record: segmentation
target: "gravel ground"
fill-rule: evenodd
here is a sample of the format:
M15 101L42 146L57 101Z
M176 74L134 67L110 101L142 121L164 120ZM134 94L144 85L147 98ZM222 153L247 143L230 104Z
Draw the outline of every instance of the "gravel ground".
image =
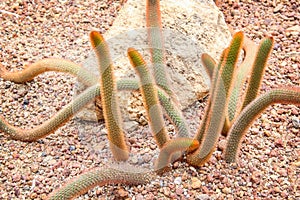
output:
M224 145L224 138L221 138L217 149L210 161L204 166L198 169L181 162L174 163L172 171L165 174L149 184L135 187L123 186L113 186L97 187L77 199L249 199L300 199L300 107L289 105L276 105L267 109L252 125L242 145L238 164L228 165L222 161L221 156ZM24 65L46 57L62 57L79 63L89 55L90 49L88 34L90 30L96 29L102 32L108 29L122 4L120 1L90 1L86 3L79 1L59 1L49 0L47 4L37 3L33 1L1 2L0 7L1 64L11 70L22 69ZM98 154L90 150L92 145L86 145L87 138L79 134L79 121L73 120L53 134L36 142L26 143L9 140L4 133L0 133L0 199L45 199L46 195L69 179L94 166L103 166L111 160L104 142ZM269 62L260 93L281 85L300 86L300 47L299 40L300 32L299 21L300 5L297 0L258 1L246 0L238 2L223 0L217 3L224 13L227 21L235 30L242 30L257 43L265 35L273 35L276 43ZM73 98L73 88L76 78L60 73L47 73L39 76L30 82L22 85L0 80L0 114L17 126L29 128L38 125L50 117ZM157 154L157 149L147 126L141 126L136 130L131 132L129 141L132 147L131 163L151 167L146 164L152 162ZM203 99L184 111L192 130L196 130L199 122L194 120L203 113L206 101ZM105 135L104 125L100 125L100 138ZM93 128L93 124L86 124L85 133ZM167 127L172 132L172 126Z

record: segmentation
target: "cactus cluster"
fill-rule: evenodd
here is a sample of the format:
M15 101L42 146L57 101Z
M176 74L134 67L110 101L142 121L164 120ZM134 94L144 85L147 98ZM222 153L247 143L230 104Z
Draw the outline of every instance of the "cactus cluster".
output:
M116 81L114 77L114 70L107 45L100 33L93 30L90 34L91 44L97 56L100 74L100 80L76 64L62 59L47 59L41 60L29 66L25 70L18 72L8 72L0 65L0 77L6 80L22 83L31 80L36 76L47 71L57 71L69 73L79 78L88 88L65 107L43 124L32 129L21 129L13 126L0 116L0 129L13 139L24 141L34 141L52 133L65 123L77 112L95 98L101 99L106 128L111 151L116 161L126 161L129 156L129 148L126 142L126 135L123 131L120 111L116 95L118 90L140 90L142 96L150 127L154 138L161 151L154 167L154 173L161 174L168 168L170 163L185 153L187 158L187 162L195 166L200 166L209 160L222 133L228 137L224 155L224 159L228 162L235 162L242 139L250 125L261 112L270 105L277 103L300 104L300 87L289 88L285 87L271 90L260 96L258 95L267 60L272 49L273 41L271 37L264 38L257 48L242 32L235 33L229 47L224 50L218 63L207 54L202 54L202 61L211 80L211 87L206 110L202 121L194 137L190 139L190 132L181 112L173 101L173 93L169 86L165 68L163 42L161 31L161 25L159 1L147 0L146 15L152 65L154 74L152 75L147 64L138 51L132 48L128 48L128 57L140 80L132 79L123 79ZM111 168L104 169L93 169L70 181L61 188L54 191L48 199L71 199L85 192L96 185L102 185L111 183L142 184L149 182L154 176L153 172L143 172L139 173ZM177 132L177 137L170 139L164 124L163 110L174 125ZM237 61L242 48L247 55L238 68ZM246 82L248 88L242 90Z

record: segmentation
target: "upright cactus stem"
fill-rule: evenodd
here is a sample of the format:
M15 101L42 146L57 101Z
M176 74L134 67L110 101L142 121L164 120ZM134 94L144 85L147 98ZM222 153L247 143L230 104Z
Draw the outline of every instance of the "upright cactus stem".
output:
M224 49L222 53L220 59L219 64L216 66L215 67L211 65L214 62L207 62L207 59L211 58L209 57L211 56L208 57L204 55L202 58L203 63L206 69L207 70L211 80L210 93L203 117L200 125L194 138L198 140L201 146L203 140L205 136L206 127L208 123L209 118L208 116L210 115L211 109L212 94L214 94L215 88L216 83L218 78L219 70L223 64L225 55L227 55L228 49Z
M209 159L213 152L217 142L220 134L224 125L225 117L225 112L227 107L228 95L231 84L233 77L234 68L238 58L238 54L240 49L243 38L243 33L239 32L234 35L229 48L224 51L219 65L221 69L215 69L216 72L213 76L213 82L211 91L214 91L211 95L209 103L210 109L205 120L206 124L204 126L206 127L200 127L200 132L196 136L196 138L201 137L201 141L200 148L193 154L188 156L188 162L193 165L200 166L202 165Z
M116 85L114 76L113 71L113 67L111 59L109 53L108 47L101 34L95 31L91 31L90 36L91 42L97 56L99 65L100 77L100 85L101 99L103 110L103 115L105 120L105 124L107 129L110 146L112 152L114 157L118 161L124 161L128 159L129 155L129 151L125 141L125 137L122 128L122 122L120 110L117 99L116 92Z
M128 48L128 56L132 65L140 78L140 89L144 100L144 104L148 117L150 126L152 130L155 139L160 149L169 139L165 127L163 118L163 114L159 103L157 90L155 86L154 82L148 70L145 62L140 54L133 48Z
M168 94L172 96L173 92L170 88L165 67L165 53L163 37L162 32L161 18L160 5L160 1L158 0L147 0L146 3L146 24L148 31L148 41L149 41L151 57L153 66L154 76L156 84L165 90Z
M244 98L243 104L241 108L242 109L248 105L252 100L256 98L257 94L258 94L261 83L265 69L267 61L273 46L273 38L269 37L265 37L260 43L256 57L253 64L252 71L250 77L246 94Z
M230 94L230 90L231 86L236 65L240 51L241 50L244 36L242 32L238 32L234 34L234 35L229 48L228 51L227 55L224 60L224 71L222 74L222 79L224 83L224 87L226 94L227 98Z

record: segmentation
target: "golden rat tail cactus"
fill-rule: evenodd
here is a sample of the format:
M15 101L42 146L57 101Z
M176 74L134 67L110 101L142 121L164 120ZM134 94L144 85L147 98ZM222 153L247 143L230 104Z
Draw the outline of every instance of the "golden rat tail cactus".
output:
M111 59L109 53L108 47L101 34L95 31L91 31L90 36L91 42L96 54L98 59L100 75L100 88L101 98L103 110L103 115L105 120L105 124L107 129L110 146L112 152L115 159L119 161L123 161L128 159L129 155L129 151L125 141L125 137L121 126L122 122L120 110L116 94L116 86L115 79L113 73L113 67Z
M243 137L246 133L247 130L258 115L262 112L269 106L273 104L279 103L286 104L296 104L300 105L300 87L296 88L286 88L274 89L264 94L253 100L250 104L246 106L234 122L229 132L229 136L224 156L227 162L236 162L239 147Z
M62 59L48 58L47 59L43 59L36 62L26 67L24 70L16 72L11 72L7 71L4 67L0 65L0 77L4 79L4 80L11 81L17 83L23 83L29 81L30 81L35 77L45 72L51 71L55 71L60 72L69 73L78 77L80 81L86 85L92 86L91 85L97 84L96 77L92 74L85 70L80 66L70 61Z
M149 41L151 57L152 61L155 80L157 85L164 89L169 95L173 95L173 91L171 90L170 89L168 81L168 76L166 72L165 65L165 54L163 37L162 32L161 16L160 7L160 1L158 0L147 0L146 3L146 26L148 30L148 41Z
M234 84L231 90L229 102L227 111L226 116L226 120L224 125L223 134L226 135L228 130L232 124L234 120L239 114L244 107L248 104L257 96L261 82L265 69L266 63L272 49L273 43L273 38L269 37L265 37L260 43L259 47L253 46L252 51L256 52L256 54L250 54L254 60L252 64L250 61L248 51L251 50L246 51L246 57L240 67L236 70ZM244 68L242 69L251 73L249 78L245 94L241 99L240 97L245 80L247 74L239 68ZM247 38L246 39L247 43L250 43ZM245 64L244 62L250 62ZM250 69L245 69L247 67Z
M144 104L147 114L150 126L157 143L160 148L169 140L165 127L162 113L161 108L159 103L157 90L152 79L148 70L145 62L140 54L133 48L128 48L128 56L132 65L140 78L140 89L144 100Z
M228 49L225 50L224 57L220 63L220 69L214 69L215 72L211 88L212 93L209 102L210 109L208 110L207 119L205 119L206 124L204 129L199 129L200 131L204 130L204 134L200 133L196 135L195 139L201 140L200 148L193 154L188 156L188 162L194 165L200 166L204 164L210 157L213 152L218 139L223 127L225 118L225 112L227 104L227 96L229 88L230 87L234 69L236 62L238 58L238 53L241 47L243 36L244 35L240 32L233 36L233 39Z
M93 85L74 99L73 101L68 104L61 110L47 121L40 125L32 129L22 129L12 126L1 117L0 118L0 130L6 133L13 139L17 140L30 142L35 141L48 135L52 133L67 122L71 117L79 111L86 105L93 100L96 96L100 95L99 85Z
M155 173L151 172L146 172L136 167L132 166L117 166L105 168L97 168L90 170L71 180L60 188L52 192L47 199L50 200L68 200L73 199L80 195L86 193L90 189L96 186L101 186L109 184L117 184L136 185L145 184L149 182L155 178Z
M141 90L150 125L157 143L160 148L160 153L154 167L154 172L137 171L135 165L128 168L113 166L113 167L93 169L70 181L60 189L56 190L50 195L49 199L72 199L97 185L112 184L145 184L154 178L156 173L160 174L164 172L171 162L185 151L187 155L187 160L191 165L202 166L210 157L214 151L221 131L229 135L224 157L227 162L235 162L242 139L250 125L263 110L274 103L287 103L300 105L300 88L287 88L274 89L258 97L259 89L268 57L273 45L273 39L269 37L264 38L257 49L252 41L245 37L242 32L234 34L230 46L224 50L218 64L207 54L202 54L202 61L211 79L211 88L206 110L203 119L194 139L189 138L189 130L180 110L176 106L173 97L173 93L169 86L165 69L165 60L159 0L147 0L146 9L146 16L151 57L154 69L154 78L153 81L145 62L139 53L133 48L128 48L128 56L139 77L139 81L132 79L123 79L115 82L112 62L109 54L108 47L102 36L97 32L93 31L90 35L91 42L97 56L100 73L100 80L76 64L66 60L54 59L45 59L38 61L19 72L9 72L0 65L0 78L20 83L31 80L36 76L47 71L53 71L66 72L77 76L88 88L54 116L41 125L29 130L16 128L8 123L0 116L0 130L6 133L14 139L25 141L33 141L50 134L67 121L77 112L90 101L101 96L101 102L111 150L117 162L128 159L129 152L121 125L122 121L116 95L117 90ZM177 138L170 139L164 126L163 114L160 103L178 132ZM237 69L236 64L242 47L245 52L245 58ZM246 90L242 96L244 83L248 83ZM246 78L250 73L250 79Z

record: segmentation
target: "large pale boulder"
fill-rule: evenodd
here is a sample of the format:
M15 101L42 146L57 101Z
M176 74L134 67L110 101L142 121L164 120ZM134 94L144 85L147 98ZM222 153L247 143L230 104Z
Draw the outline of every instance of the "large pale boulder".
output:
M163 32L166 55L166 63L167 73L170 79L170 84L182 109L185 108L206 95L209 88L209 80L203 67L201 61L201 54L205 52L209 54L218 61L221 52L229 43L231 37L223 16L212 0L182 0L178 1L172 0L160 0L162 16ZM136 74L130 65L129 59L127 57L127 47L136 47L150 65L150 60L149 49L147 41L147 35L145 15L145 0L128 0L121 10L112 27L104 35L109 45L112 58L115 65L115 74L118 79L126 77L137 78ZM128 92L119 92L121 108L126 109L127 114L125 118L142 122L143 120L143 109L139 95ZM83 65L93 72L97 71L97 67L94 55L91 55ZM130 114L128 115L128 109Z

